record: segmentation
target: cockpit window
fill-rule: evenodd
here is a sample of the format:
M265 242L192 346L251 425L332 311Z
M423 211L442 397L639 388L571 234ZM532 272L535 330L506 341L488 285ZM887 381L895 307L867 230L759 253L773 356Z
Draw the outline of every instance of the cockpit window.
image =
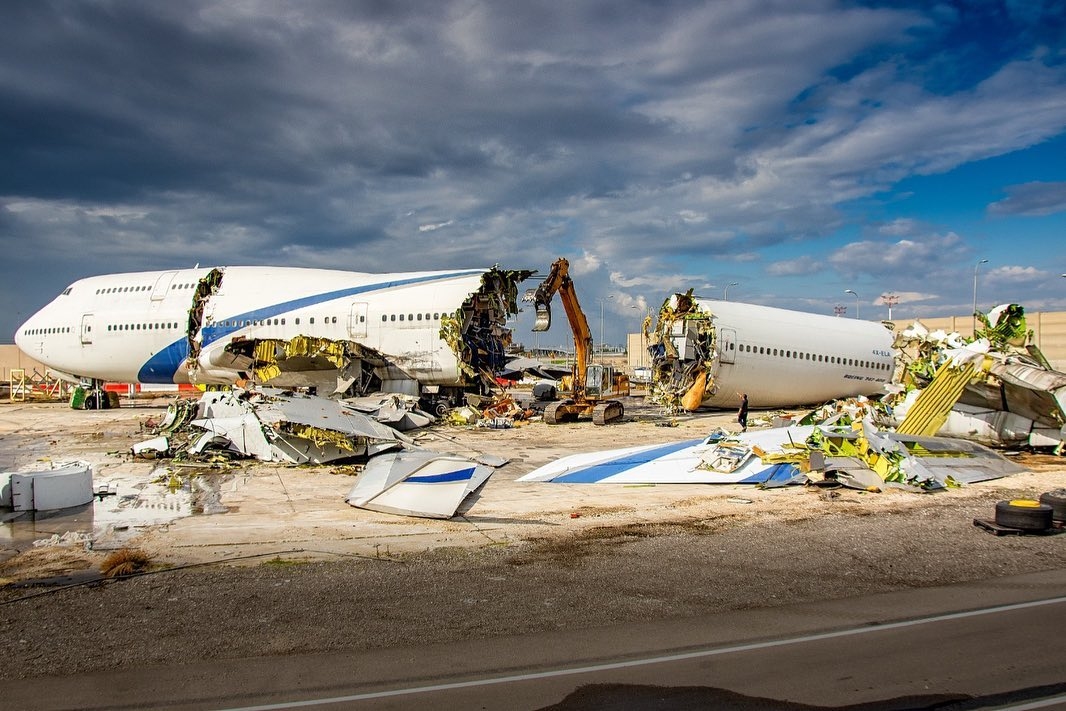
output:
M72 292L73 286L68 286L62 293L63 296L68 295Z

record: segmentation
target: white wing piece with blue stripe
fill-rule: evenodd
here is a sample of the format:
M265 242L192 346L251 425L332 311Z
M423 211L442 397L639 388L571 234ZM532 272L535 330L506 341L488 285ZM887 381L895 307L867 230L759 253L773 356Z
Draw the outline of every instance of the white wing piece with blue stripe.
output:
M710 484L752 484L791 479L801 472L796 466L786 463L765 463L751 453L755 447L768 453L782 452L787 445L803 443L814 429L810 426L794 426L738 434L723 440L717 433L703 439L632 447L566 456L532 471L517 480L527 482L622 484L680 484L687 483ZM725 471L710 468L722 456L740 464L735 469ZM733 456L738 449L748 455Z
M447 519L453 517L462 505L469 507L476 499L494 470L490 467L462 457L419 450L412 450L377 456L370 460L346 499L352 506L388 513L429 518Z

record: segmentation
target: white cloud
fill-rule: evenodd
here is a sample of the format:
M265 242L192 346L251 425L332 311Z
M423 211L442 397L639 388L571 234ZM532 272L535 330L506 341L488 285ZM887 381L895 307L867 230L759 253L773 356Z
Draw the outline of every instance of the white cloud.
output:
M1034 267L1009 266L991 268L984 276L988 281L994 283L1020 284L1041 281L1054 275L1052 272L1041 270Z
M768 264L765 269L766 273L772 276L784 276L813 275L825 269L825 263L822 261L809 256L804 256L792 259L773 262Z
M452 225L454 221L453 220L449 220L443 222L419 225L418 230L420 232L431 232Z

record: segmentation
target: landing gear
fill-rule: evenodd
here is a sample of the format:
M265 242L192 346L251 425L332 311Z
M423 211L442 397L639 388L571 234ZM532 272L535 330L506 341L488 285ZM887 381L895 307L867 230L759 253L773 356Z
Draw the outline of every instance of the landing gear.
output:
M88 410L107 409L118 407L118 395L110 393L105 390L101 381L94 380L81 383L75 388L71 396L70 403L71 408Z

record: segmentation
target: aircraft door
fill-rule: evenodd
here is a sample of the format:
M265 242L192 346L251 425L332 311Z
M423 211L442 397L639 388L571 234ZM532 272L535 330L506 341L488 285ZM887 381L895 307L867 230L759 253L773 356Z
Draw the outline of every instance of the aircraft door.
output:
M92 336L92 332L94 320L94 315L91 313L87 313L82 315L80 330L80 339L82 344L91 344L93 341Z
M735 363L737 341L735 329L725 328L721 328L718 332L719 361L724 364L730 364Z
M351 338L365 338L367 335L367 320L368 304L365 302L355 302L351 304L349 315L348 331Z
M176 271L164 272L159 276L153 288L151 296L151 301L159 301L164 299L168 292L171 284L177 272Z

